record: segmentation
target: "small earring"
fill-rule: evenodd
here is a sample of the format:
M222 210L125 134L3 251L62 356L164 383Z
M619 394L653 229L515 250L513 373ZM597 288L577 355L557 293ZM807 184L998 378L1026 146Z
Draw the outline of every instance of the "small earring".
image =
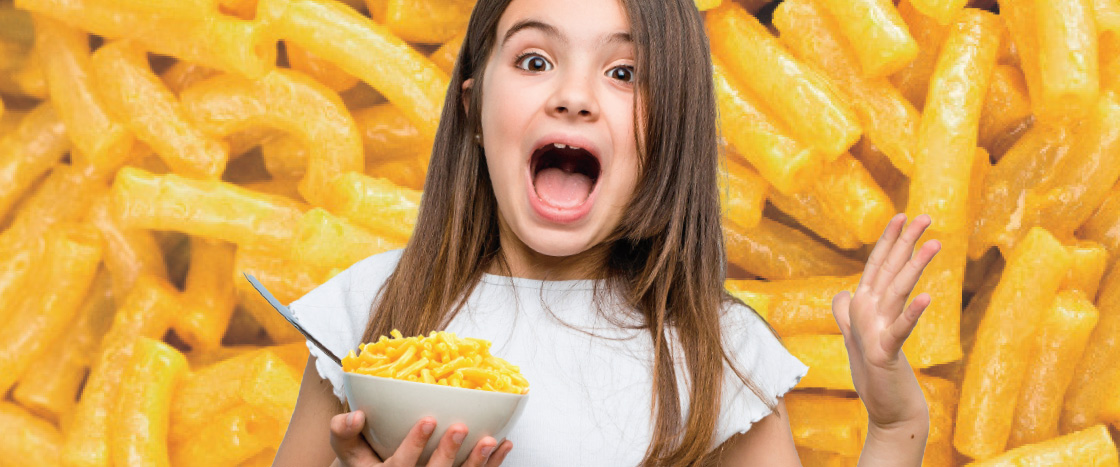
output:
M481 144L481 135L480 133L476 133L473 138L477 141L475 142Z

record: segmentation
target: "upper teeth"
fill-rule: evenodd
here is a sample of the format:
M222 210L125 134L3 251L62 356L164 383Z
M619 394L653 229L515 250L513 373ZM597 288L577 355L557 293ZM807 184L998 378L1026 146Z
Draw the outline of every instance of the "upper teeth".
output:
M570 146L560 143L553 143L554 147L561 149L567 148L574 149L581 149L579 148L574 146Z

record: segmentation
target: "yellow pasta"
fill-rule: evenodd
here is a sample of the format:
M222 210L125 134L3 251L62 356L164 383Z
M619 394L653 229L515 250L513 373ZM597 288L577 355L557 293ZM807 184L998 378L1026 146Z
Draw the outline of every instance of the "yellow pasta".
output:
M416 336L404 338L400 332L394 329L390 337L382 336L378 341L361 345L359 354L352 350L342 361L344 371L360 374L433 384L518 394L528 394L529 383L520 373L519 368L489 353L490 342L485 340L459 337L447 331L432 332L427 336Z

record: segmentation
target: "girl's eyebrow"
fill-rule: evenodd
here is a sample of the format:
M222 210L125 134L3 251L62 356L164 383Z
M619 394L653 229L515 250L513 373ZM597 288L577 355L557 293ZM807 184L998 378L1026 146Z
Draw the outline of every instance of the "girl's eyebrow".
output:
M500 46L504 46L509 39L518 32L529 29L536 29L542 32L546 35L566 45L568 44L568 39L555 27L542 21L534 19L525 19L516 23L505 32ZM601 45L605 46L617 43L633 43L631 35L626 32L616 32L607 36L601 41Z
M556 27L536 19L525 19L516 23L506 32L502 41L503 46L513 35L520 31L528 29L535 29L539 30L551 38L567 44L568 40Z

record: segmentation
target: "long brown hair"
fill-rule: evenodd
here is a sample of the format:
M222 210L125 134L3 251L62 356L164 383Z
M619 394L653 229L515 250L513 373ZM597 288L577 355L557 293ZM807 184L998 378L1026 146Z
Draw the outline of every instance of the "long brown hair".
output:
M720 316L723 307L734 300L723 287L726 271L718 182L719 164L717 119L711 59L701 16L692 0L620 0L627 12L636 51L637 98L635 128L640 163L638 183L618 228L599 248L607 253L602 274L607 290L622 298L640 317L654 344L653 437L643 465L692 465L708 460L720 407L725 362L729 362L721 337ZM510 0L479 0L472 14L444 104L415 231L398 264L374 304L363 341L371 341L395 328L409 336L445 328L470 296L488 266L502 263L497 203L481 148L475 144L474 135L480 131L483 70L497 38L497 25ZM689 380L687 416L683 416L676 372L680 362L673 362L671 345L681 349ZM749 378L730 365L745 385L771 405ZM462 82L474 79L468 107L463 105Z

